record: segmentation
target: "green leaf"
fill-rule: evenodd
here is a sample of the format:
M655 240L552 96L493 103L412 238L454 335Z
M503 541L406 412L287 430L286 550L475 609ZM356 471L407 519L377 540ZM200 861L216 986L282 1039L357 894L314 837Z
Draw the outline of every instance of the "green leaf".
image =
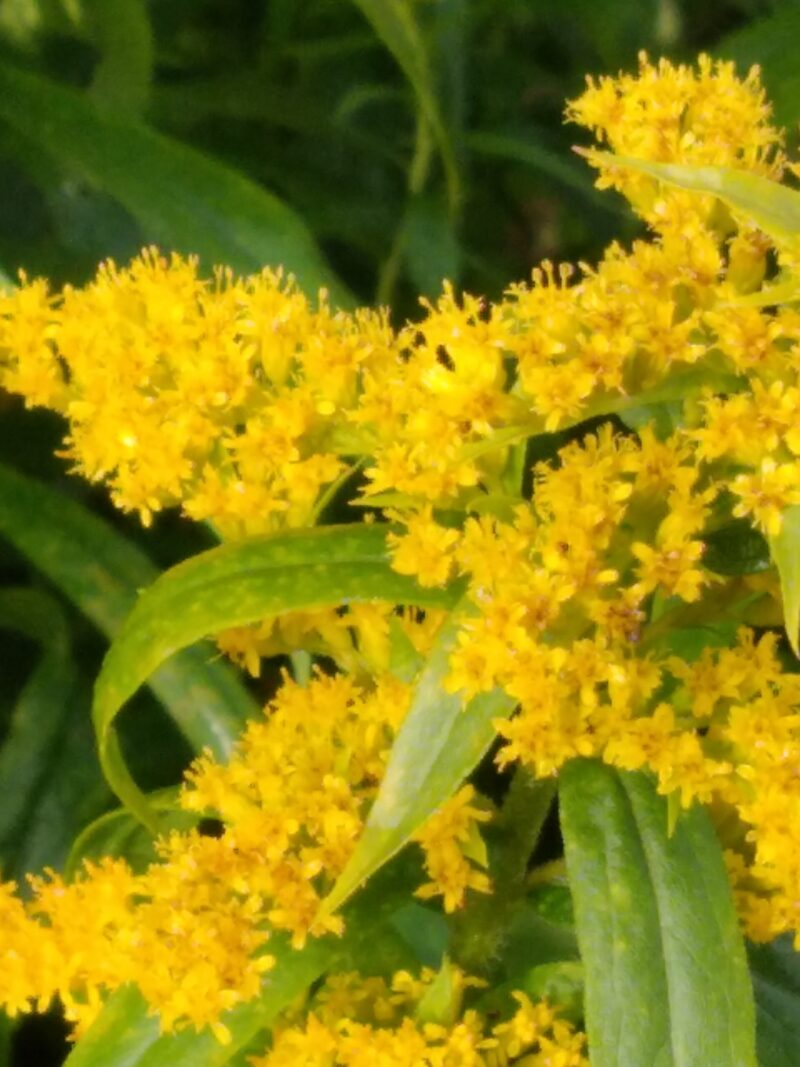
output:
M431 14L431 33L429 39L429 50L430 62L436 74L436 80L443 119L453 142L456 159L462 164L463 135L466 124L471 96L469 83L472 36L475 30L474 9L468 0L439 0Z
M415 1011L415 1020L422 1025L432 1023L437 1025L450 1027L454 1025L460 1013L463 992L458 979L458 974L445 954L437 974L422 996Z
M147 104L153 68L154 46L148 11L143 0L89 0L85 7L94 39L100 49L100 60L94 71L90 93L100 106L133 116L141 113Z
M563 769L560 779L560 816L574 905L579 943L585 968L587 1029L593 1065L600 1067L673 1067L667 983L658 919L658 910L645 856L626 795L614 772L594 763L574 760Z
M199 254L205 265L226 264L241 272L259 271L264 265L285 266L311 294L327 286L335 302L349 304L353 299L327 267L307 227L292 209L272 194L222 164L119 113L97 108L88 96L25 72L0 64L0 116L16 130L80 174L91 185L115 197L135 218L149 239L178 252Z
M795 126L800 120L800 77L794 49L787 47L787 42L800 38L800 8L793 4L773 5L778 8L764 17L746 21L741 28L725 36L714 45L713 52L723 60L735 60L740 71L746 71L754 62L761 66L762 80L773 108L775 122L782 126Z
M136 600L139 589L152 583L159 572L139 549L80 505L52 489L0 463L0 537L6 538L109 638L115 636ZM150 681L151 688L194 748L209 747L220 758L226 757L245 723L256 714L258 707L227 665L210 661L212 649L196 648L182 653L163 667Z
M558 1005L563 1013L575 1023L583 1019L583 1000L584 982L583 967L579 962L567 960L554 963L538 964L530 969L525 976L524 990L528 995L537 1000L546 999L552 1004Z
M571 160L544 146L540 141L542 135L540 130L527 130L521 133L516 131L476 130L469 133L466 139L467 146L477 155L520 163L537 171L579 195L593 206L615 216L629 218L629 213L623 202L598 191L584 171Z
M769 538L770 552L779 572L783 606L785 630L791 647L796 656L800 657L800 648L798 643L800 639L800 506L796 505L788 508L783 512L781 529L777 536Z
M791 938L787 936L768 944L750 946L749 952L757 1012L757 1045L760 1067L795 1067L800 1061L800 954L793 949Z
M619 773L597 761L574 760L563 769L560 781L561 820L586 982L586 1021L593 1067L729 1067L756 1067L753 999L744 950L719 843L704 810L698 806L682 815L671 837L667 831L667 805L647 776L640 773Z
M58 603L46 593L33 589L0 589L0 629L10 629L22 633L42 646L42 656L17 699L0 753L0 794L4 798L0 810L0 852L5 853L36 794L47 765L48 758L57 739L68 698L75 679L66 622Z
M509 714L514 705L513 700L500 690L478 695L463 708L460 695L445 692L442 683L449 670L449 658L459 627L455 620L446 626L417 683L410 709L393 744L385 775L354 853L322 907L323 914L332 914L367 879L408 842L414 833L456 790L487 750L495 735L494 721Z
M59 604L49 595L39 590L22 588L0 590L0 627L20 632L42 646L41 658L26 682L13 707L7 732L0 750L0 796L4 797L0 810L0 855L6 876L18 876L17 854L31 824L35 822L40 795L49 785L48 778L61 741L75 679L75 675L66 623Z
M270 954L276 958L276 965L265 977L262 992L258 998L227 1013L223 1020L231 1035L230 1043L222 1045L208 1029L199 1033L190 1028L173 1035L160 1035L157 1018L148 1013L147 1006L136 987L125 987L113 995L91 1028L75 1047L65 1062L65 1067L207 1067L223 1067L285 1008L328 968L341 950L337 939L311 940L302 951L292 949L289 942L276 938L270 940Z
M444 205L435 195L424 193L410 199L405 220L403 249L409 275L417 291L422 295L435 298L441 293L444 281L448 280L457 285L460 269L460 247Z
M390 566L385 527L356 524L280 534L216 548L196 556L162 575L140 598L107 655L97 681L93 713L101 760L109 782L122 801L146 823L156 825L144 798L129 775L121 755L113 723L123 704L156 669L173 654L203 637L231 627L241 626L287 611L316 609L352 601L385 601L435 607L450 607L458 591L422 589L416 582L395 572Z
M778 241L797 237L800 232L800 192L761 176L728 167L692 166L651 162L602 152L590 151L588 155L593 160L617 167L628 168L686 190L715 196L732 209L748 217L766 234Z
M110 795L99 768L88 713L90 703L89 686L77 676L72 657L66 621L58 601L40 589L11 588L0 591L0 627L18 631L42 646L42 655L17 697L0 753L0 853L4 877L16 880L26 892L25 875L51 867L60 869L76 832L107 805Z
M23 894L27 892L25 877L28 873L43 871L47 866L60 871L67 857L72 842L82 828L108 807L112 797L103 777L97 757L95 740L90 720L91 686L85 677L80 677L76 686L67 699L59 735L50 753L45 775L25 813L25 823L16 841L8 874L20 883Z
M4 1012L0 1016L0 1067L13 1067L12 1052L13 1054L13 1032L19 1018L12 1020Z
M763 535L746 519L735 519L704 536L703 565L715 573L732 576L758 573L768 569L771 564L769 546Z
M134 871L139 872L159 858L152 835L126 808L122 807L104 813L85 827L74 841L64 868L64 875L68 880L75 875L85 860L98 861L103 857L124 858ZM184 811L178 806L178 788L168 788L148 795L148 803L159 815L160 826L168 833L173 830L185 832L199 822L199 816L195 813Z
M644 774L622 773L619 777L627 793L646 856L659 911L673 1025L673 1044L677 1065L696 1067L713 1062L716 1067L755 1067L755 1021L753 996L742 935L720 846L707 812L700 804L681 814L673 833L667 833L667 801L656 793L653 783Z
M460 181L455 154L450 136L443 119L434 82L429 55L410 3L406 0L353 0L401 68L414 92L419 109L435 138L446 175L450 208L454 210L460 198Z
M442 913L424 906L411 897L392 917L392 926L410 947L419 963L424 966L436 969L440 967L450 939L450 927Z
M159 1030L158 1020L147 1012L145 1003L137 988L126 985L111 996L98 1017L83 1038L75 1046L65 1062L71 1067L134 1067L142 1062L143 1055L157 1042Z

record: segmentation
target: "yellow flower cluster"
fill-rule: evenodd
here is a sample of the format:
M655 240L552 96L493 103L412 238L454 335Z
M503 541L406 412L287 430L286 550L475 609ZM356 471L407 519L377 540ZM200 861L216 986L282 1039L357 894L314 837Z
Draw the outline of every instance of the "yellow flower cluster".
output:
M544 778L575 756L597 756L620 768L653 770L662 793L735 813L741 835L729 842L730 871L749 933L758 939L800 929L799 682L780 670L773 641L742 630L734 647L677 656L674 641L727 615L744 621L756 591L703 565L709 533L739 517L774 538L787 508L800 503L800 313L761 297L775 261L791 270L793 254L709 197L683 192L598 157L599 184L621 189L654 232L627 251L614 244L597 267L541 267L492 306L448 287L417 323L392 331L384 314L315 307L279 274L201 280L195 262L148 252L124 270L106 264L91 284L54 295L38 280L0 297L0 385L68 418L67 453L84 475L109 482L115 502L144 518L172 504L231 538L310 524L348 473L363 464L366 483L357 502L399 524L389 535L395 569L430 587L461 577L466 589L446 687L466 700L500 686L519 708L498 724L500 766L519 760ZM388 603L278 617L223 637L222 646L255 675L262 656L301 650L332 657L343 673L301 685L285 680L262 722L251 724L226 767L203 755L181 797L186 810L222 819L221 835L174 834L161 842L161 861L136 876L122 864L102 863L67 887L54 875L36 882L29 906L3 889L0 1000L13 1012L57 993L84 1026L106 991L134 979L166 1025L217 1023L222 1010L255 994L268 957L268 931L284 930L299 947L308 935L339 930L339 918L317 919L319 903L352 854L412 691L388 672L398 631L417 651L427 651L443 617L401 615ZM420 996L397 978L352 991L347 979L326 985L303 1024L281 1029L261 1067L399 1065L583 1065L582 1039L546 1007L520 998L515 1016L490 1028L474 1011L448 1026L412 1017ZM567 112L621 155L653 161L727 166L779 180L787 166L755 71L739 81L730 65L702 58L696 69L642 59L638 75L592 81ZM417 832L429 880L419 895L441 896L446 911L462 906L467 890L489 891L479 827L491 814L467 785ZM568 430L569 442L527 471L524 450L530 436Z
M255 677L260 673L262 659L289 654L301 649L312 655L329 657L343 670L357 678L379 675L390 669L393 641L401 634L417 654L426 655L430 650L447 613L431 608L423 614L382 602L370 603L353 603L341 608L302 612L291 612L266 619L255 625L228 630L218 636L217 644L224 653Z
M425 853L425 867L431 880L416 891L416 895L424 899L442 895L445 911L450 912L462 907L468 889L484 893L490 892L492 886L486 873L470 864L470 858L484 868L487 862L485 847L479 832L479 824L491 820L491 813L474 805L475 789L468 784L447 801L424 825L415 836Z
M304 687L286 679L260 721L250 723L227 765L203 754L189 770L180 805L187 811L223 822L218 836L200 831L173 832L159 841L160 860L137 875L122 861L90 865L68 886L55 873L31 880L32 900L24 906L8 884L0 894L0 1005L13 1014L59 996L80 1031L89 1024L109 991L134 980L167 1029L187 1024L212 1026L223 1040L222 1012L258 994L262 974L273 964L266 945L270 931L287 931L295 948L301 948L309 934L341 933L341 917L316 918L322 899L348 861L362 830L367 806L381 781L389 748L407 709L411 688L387 674L365 688L344 675L317 675ZM430 881L422 889L425 896L443 895L448 908L462 903L467 889L488 889L485 874L474 869L463 850L481 860L477 825L489 816L472 805L469 787L434 816L418 835Z
M544 265L492 307L467 294L459 301L450 286L420 321L393 333L384 315L363 310L349 314L311 305L290 280L270 272L242 280L220 270L211 283L198 278L196 262L146 253L125 270L107 263L90 285L51 296L45 283L35 280L0 298L0 385L65 414L71 426L66 451L85 476L109 480L116 503L143 516L175 503L193 518L210 521L227 538L310 523L339 479L367 456L368 502L402 507L479 509L510 490L510 446L535 433L575 424L591 415L625 411L649 400L693 395L702 405L695 417L700 458L745 465L731 483L740 511L774 533L781 508L800 499L796 468L798 392L795 356L800 319L795 310L746 306L740 298L760 286L771 243L746 220L734 220L711 199L662 186L653 179L602 161L599 184L617 184L657 230L656 240L636 242L629 253L613 244L597 268ZM615 151L649 160L723 164L780 179L786 165L755 70L738 81L731 66L701 58L698 70L642 59L638 75L602 79L569 105L568 117L594 129ZM438 535L426 581L439 581L449 535Z
M527 425L556 429L594 413L633 413L637 437L608 424L536 466L530 503L510 493L498 448L494 475L483 473L471 498L459 497L469 516L458 528L428 503L405 499L405 533L395 537L395 568L429 585L466 575L471 602L453 655L448 687L467 698L500 686L520 703L518 714L495 725L505 742L498 761L523 760L539 776L551 775L572 756L596 756L624 769L651 768L661 789L687 806L696 801L731 804L748 831L748 847L736 854L746 873L740 898L750 934L764 940L786 930L800 931L795 835L797 754L792 741L799 695L792 675L781 676L769 644L742 633L739 646L719 654L729 692L715 705L711 652L694 667L670 654L669 630L742 612L754 589L712 573L703 565L705 535L732 518L746 518L772 538L780 532L784 510L800 503L800 338L796 308L747 299L766 278L771 251L790 268L792 258L746 220L733 218L716 200L672 188L602 159L598 184L619 187L656 232L653 240L636 242L630 254L613 245L598 268L536 270L533 289L518 285L483 318L507 327L503 348L515 356L509 392L527 403ZM729 166L779 180L786 165L755 70L739 82L730 66L701 58L698 70L642 59L639 74L594 82L568 109L568 117L592 128L620 155L662 162ZM450 361L472 339L451 310ZM412 494L405 480L384 478L379 488ZM496 443L506 443L513 426L494 430ZM412 351L407 373L418 384ZM758 723L756 733L742 733L744 722ZM736 690L734 661L744 682Z
M592 130L598 140L620 156L659 162L732 167L780 180L787 162L782 153L783 133L770 124L771 108L760 83L758 68L753 67L743 80L738 77L733 64L700 56L697 67L675 66L663 59L654 66L642 52L637 73L587 79L587 91L567 106L567 119ZM630 200L636 211L658 230L677 239L679 225L693 218L707 222L715 209L714 200L671 190L665 191L654 179L603 163L599 187L617 188Z
M4 885L0 893L0 921L2 925L0 1004L12 1016L36 1006L43 1010L57 994L78 1036L91 1024L108 993L133 980L158 1013L166 1030L178 1021L211 1026L223 1041L227 1034L219 1019L223 1012L258 993L262 975L273 963L261 950L268 935L254 923L253 908L229 882L224 871L210 867L199 842L188 842L185 852L136 876L123 861L104 860L100 865L87 865L84 873L68 885L53 872L32 880L33 897L25 906L15 894L13 884Z
M361 311L353 316L331 311L322 298L316 310L292 282L271 271L239 281L228 271L218 271L211 283L199 277L197 261L162 257L151 249L124 270L106 263L90 285L51 296L45 283L36 281L0 298L0 386L23 395L29 403L49 406L64 413L71 424L66 453L85 477L109 481L117 505L138 512L146 524L162 508L180 503L188 517L211 522L226 538L312 523L321 492L346 470L335 435L358 398L360 377L372 364L387 360L395 342L384 314Z
M296 1022L277 1030L270 1052L253 1060L253 1067L401 1067L511 1067L512 1063L533 1067L588 1067L584 1038L544 1000L534 1003L523 993L513 993L517 1008L507 1021L490 1025L484 1015L473 1009L455 1011L453 1021L426 1021L423 1017L424 996L436 975L426 970L418 979L406 972L397 972L389 982L379 977L365 978L353 973L330 976L314 998L301 1025ZM455 971L454 994L457 1009L464 988L478 983Z

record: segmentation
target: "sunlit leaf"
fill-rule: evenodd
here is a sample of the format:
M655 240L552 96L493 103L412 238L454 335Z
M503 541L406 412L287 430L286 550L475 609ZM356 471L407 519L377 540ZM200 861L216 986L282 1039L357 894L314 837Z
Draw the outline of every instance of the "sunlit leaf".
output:
M127 771L112 723L124 703L170 655L207 635L288 611L308 610L355 601L379 601L437 607L452 606L456 591L423 589L412 580L391 569L384 527L356 524L262 537L216 548L196 556L162 575L140 598L110 650L97 681L93 714L103 768L114 791L144 821L156 825L145 801Z
M455 791L484 755L495 735L494 721L509 714L515 702L500 690L478 695L463 708L460 695L445 692L442 683L449 670L449 657L458 628L457 620L448 624L418 681L410 709L394 742L385 774L362 835L349 862L323 906L324 913L333 912L367 879L408 842L414 833Z
M679 188L715 196L732 209L748 217L766 234L779 241L800 236L800 193L784 185L758 175L728 167L694 166L652 162L592 150L587 153L591 159L612 166L630 169L642 173Z
M800 655L800 506L793 506L786 509L783 513L781 529L778 535L769 539L770 551L779 572L783 605L785 631L795 655Z
M644 774L619 773L597 761L574 760L563 769L560 780L560 813L586 984L586 1021L593 1067L741 1067L756 1067L753 999L741 935L721 851L706 812L698 806L682 814L672 835L668 833L667 804Z

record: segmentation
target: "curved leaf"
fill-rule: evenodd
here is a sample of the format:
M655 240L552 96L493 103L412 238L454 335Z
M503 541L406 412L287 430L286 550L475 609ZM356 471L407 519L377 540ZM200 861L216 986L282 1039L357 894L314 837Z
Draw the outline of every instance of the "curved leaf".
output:
M0 463L0 537L6 538L64 593L108 638L113 637L136 601L138 590L154 581L159 572L139 549L80 505L52 489ZM209 661L213 651L199 648L181 653L149 680L152 689L191 744L198 750L207 745L218 757L225 757L247 720L257 712L257 705L226 665Z
M596 761L574 760L563 769L560 782L562 832L575 907L577 932L586 974L586 1018L593 1067L733 1067L756 1067L753 999L743 946L720 847L705 812L699 806L681 815L671 837L667 831L667 804L644 774L618 773Z
M800 506L791 506L783 512L781 528L778 535L769 539L770 552L779 572L786 634L792 649L796 656L800 656Z
M81 867L85 860L98 861L103 857L123 858L134 871L141 871L159 858L152 834L123 806L104 813L85 826L73 843L62 872L67 879L71 879ZM167 833L173 830L186 831L198 823L200 816L195 813L184 811L178 805L178 788L170 787L148 795L148 802L159 814L160 825Z
M93 713L101 760L110 784L121 800L145 822L155 825L144 798L127 772L112 723L125 701L170 655L207 635L292 610L308 610L355 601L376 600L436 607L451 607L457 592L425 589L390 568L384 528L359 524L280 534L216 548L196 556L162 575L140 598L108 653L97 681Z
M149 239L186 254L199 254L207 267L221 263L243 272L259 271L264 265L285 266L309 293L327 286L336 302L349 305L353 299L324 262L309 230L291 208L272 194L222 164L120 113L97 108L87 95L8 66L0 65L0 116L16 130L80 173L92 186L113 196L135 217Z
M515 702L500 690L478 695L464 708L460 695L445 692L442 683L449 670L449 656L459 628L456 620L446 626L418 681L410 709L394 742L385 775L354 853L322 907L323 914L333 913L368 878L407 843L415 832L455 791L480 760L495 736L494 720L508 715Z
M764 233L779 241L800 235L800 192L761 176L728 167L694 166L651 162L592 150L586 153L592 160L634 170L683 189L716 196L729 207L751 219Z

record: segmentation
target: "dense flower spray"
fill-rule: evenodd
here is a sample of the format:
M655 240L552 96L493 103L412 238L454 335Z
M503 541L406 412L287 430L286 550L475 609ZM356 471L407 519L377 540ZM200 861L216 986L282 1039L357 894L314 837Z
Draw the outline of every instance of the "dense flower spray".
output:
M204 281L194 261L148 251L126 269L107 264L87 287L51 293L44 281L27 281L0 299L0 385L67 418L66 454L81 474L109 484L115 502L147 522L173 504L230 539L312 524L327 501L363 469L356 504L392 520L393 566L426 587L463 579L465 591L446 687L465 699L501 687L519 710L498 723L500 767L519 762L543 779L575 756L595 756L618 768L651 770L676 807L706 803L718 821L744 926L754 940L800 930L800 675L783 669L776 633L752 629L781 619L775 569L735 579L717 571L706 549L716 533L738 523L759 543L780 533L785 511L800 504L800 318L795 304L760 299L762 287L797 270L797 247L771 237L713 197L677 189L589 149L601 186L620 190L651 230L628 250L613 244L597 266L541 266L494 305L446 288L415 323L394 331L383 313L332 311L323 298L315 305L277 272L240 280L224 270ZM445 615L415 616L378 603L272 619L219 637L220 646L256 674L262 656L305 649L329 658L339 670L302 686L286 678L263 720L250 726L229 764L202 755L188 774L181 801L185 810L222 819L220 836L178 831L160 840L158 861L140 873L112 861L89 867L69 886L54 874L35 880L26 905L7 886L0 902L0 1000L14 1013L59 994L71 1018L84 1027L109 991L134 980L167 1027L216 1025L225 1009L254 996L270 962L270 935L283 930L293 942L341 931L341 918L317 919L320 900L351 855L409 702L410 683L391 674L389 647L397 628L418 653L429 649ZM289 1064L392 1064L582 1064L582 1037L548 1007L518 995L514 1014L493 1026L471 1008L445 1026L416 1019L411 977L362 981L339 976L278 1031L261 1067ZM694 68L642 60L637 74L591 81L566 114L619 156L647 161L731 167L778 181L790 170L755 70L740 80L731 65L702 58ZM475 844L492 808L467 785L417 832L428 880L417 891L451 911L492 888ZM686 634L725 616L703 649L687 654ZM541 434L546 456L529 465L525 442Z

